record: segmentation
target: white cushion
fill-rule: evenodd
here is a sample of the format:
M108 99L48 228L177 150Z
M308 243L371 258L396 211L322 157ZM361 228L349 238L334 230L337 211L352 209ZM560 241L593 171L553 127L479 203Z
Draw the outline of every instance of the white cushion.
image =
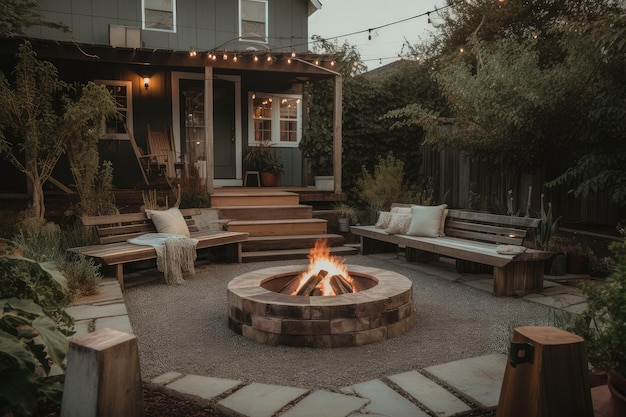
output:
M159 233L166 233L184 235L189 237L190 233L185 220L182 214L178 208L171 208L167 210L146 210L147 217L151 219Z
M382 211L380 213L379 211L379 216L377 221L375 225L376 228L385 229L387 228L391 219L391 212Z
M441 227L444 216L447 204L436 206L412 206L412 219L407 234L415 236L430 237L440 237L442 234Z
M384 230L389 234L406 234L408 230L409 226L411 222L411 214L397 213L391 213L391 218L388 227Z

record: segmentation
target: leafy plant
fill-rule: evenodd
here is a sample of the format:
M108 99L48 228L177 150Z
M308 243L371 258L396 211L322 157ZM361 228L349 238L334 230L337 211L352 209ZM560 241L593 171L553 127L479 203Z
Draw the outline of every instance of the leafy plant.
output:
M47 377L53 363L62 368L68 349L68 336L72 334L72 319L58 303L65 298L66 284L65 278L52 263L39 263L29 259L17 256L0 256L0 337L0 415L12 412L17 415L30 415L36 410L38 403L50 400L59 401L62 387L59 382Z
M248 169L263 172L271 172L281 174L284 172L284 162L280 156L270 149L274 144L268 140L263 140L258 142L257 146L250 148L244 159L248 166Z
M358 220L358 210L354 207L348 204L344 203L339 203L334 205L334 211L336 215L340 218L344 218L348 220L350 224L355 224Z
M561 217L553 218L552 207L551 202L548 202L548 210L546 211L544 207L544 194L541 194L541 199L540 222L538 227L533 232L533 236L536 246L540 249L546 251L550 250L550 241L558 228Z
M574 324L569 330L581 336L585 339L589 360L594 367L604 370L614 369L622 374L626 375L626 325L626 278L626 242L612 244L611 247L616 259L615 269L607 279L605 283L597 287L590 283L584 283L582 289L587 298L587 309L575 319Z

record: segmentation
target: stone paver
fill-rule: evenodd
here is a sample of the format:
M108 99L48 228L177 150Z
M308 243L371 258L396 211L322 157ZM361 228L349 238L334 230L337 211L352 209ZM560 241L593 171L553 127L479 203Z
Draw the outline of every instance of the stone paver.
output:
M171 383L166 385L167 388L175 390L185 394L194 395L207 400L211 400L216 397L240 385L242 383L236 380L222 379L196 375L187 375Z
M182 377L184 375L178 372L168 372L152 379L151 382L155 384L162 385L166 385Z
M279 416L282 417L317 417L321 416L328 417L338 417L355 416L352 413L362 408L368 401L367 399L341 394L324 391L315 391L297 403L296 405Z
M500 391L506 365L508 359L506 355L500 354L492 354L478 357L460 360L440 365L425 368L423 372L446 383L468 399L482 408L491 408L497 406L499 399Z
M218 402L217 406L219 410L229 415L236 415L260 417L270 417L275 414L290 403L308 392L304 389L257 383L251 383Z
M443 387L416 371L411 371L390 376L387 378L397 385L404 391L425 407L433 412L438 416L445 417L451 416L470 411L470 407Z
M428 415L416 405L402 396L380 380L377 379L357 384L351 386L359 396L369 399L370 403L364 409L369 413L378 413L390 417L428 417Z
M129 333L133 334L133 330L128 315L123 315L121 316L107 317L95 319L95 331L104 328L111 328L122 332Z

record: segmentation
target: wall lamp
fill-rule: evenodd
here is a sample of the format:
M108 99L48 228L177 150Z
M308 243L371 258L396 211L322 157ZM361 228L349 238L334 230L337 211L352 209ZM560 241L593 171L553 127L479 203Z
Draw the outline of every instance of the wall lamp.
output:
M148 77L144 77L143 80L145 89L147 90L149 87L150 82L150 78Z

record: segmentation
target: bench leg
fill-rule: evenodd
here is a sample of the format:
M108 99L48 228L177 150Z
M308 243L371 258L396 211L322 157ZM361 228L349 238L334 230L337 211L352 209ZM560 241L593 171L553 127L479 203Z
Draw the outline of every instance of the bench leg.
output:
M398 245L391 243L365 237L361 236L361 254L366 255L377 253L397 253L398 249Z
M115 265L115 275L117 279L120 286L121 291L123 292L124 290L124 275L123 264L119 264Z
M512 262L503 267L494 267L493 278L494 276L494 287L493 291L496 296L522 296L526 294L543 290L544 266L544 261L534 261L532 262L524 261Z

